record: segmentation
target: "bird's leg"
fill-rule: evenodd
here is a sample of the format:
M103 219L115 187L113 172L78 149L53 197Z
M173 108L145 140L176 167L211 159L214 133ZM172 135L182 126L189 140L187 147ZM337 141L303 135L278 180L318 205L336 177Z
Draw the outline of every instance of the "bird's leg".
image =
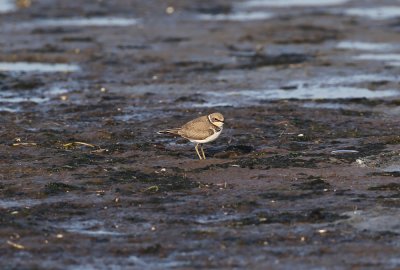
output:
M202 158L199 152L198 147L200 144L198 144L200 143L196 144L195 149L198 156L201 161Z
M201 151L202 151L203 159L206 159L203 147L203 145L200 145Z

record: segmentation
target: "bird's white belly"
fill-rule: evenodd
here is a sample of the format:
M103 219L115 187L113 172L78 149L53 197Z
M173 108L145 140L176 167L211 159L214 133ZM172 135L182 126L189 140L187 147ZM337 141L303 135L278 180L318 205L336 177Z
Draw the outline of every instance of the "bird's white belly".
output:
M222 128L220 128L220 130L207 138L202 140L196 140L190 139L191 142L200 143L206 143L211 142L218 138L222 131Z

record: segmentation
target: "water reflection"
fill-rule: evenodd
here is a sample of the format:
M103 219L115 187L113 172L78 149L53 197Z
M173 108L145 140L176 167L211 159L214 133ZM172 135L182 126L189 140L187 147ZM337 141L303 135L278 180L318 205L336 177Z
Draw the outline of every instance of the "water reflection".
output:
M0 13L6 13L13 12L17 10L16 2L12 0L0 0Z
M111 230L107 230L104 223L97 220L85 220L81 221L76 221L63 224L59 227L69 232L73 233L77 233L85 235L98 236L121 236L126 234L117 231Z
M376 20L383 20L390 19L398 17L400 17L400 7L398 6L375 6L377 7L363 8L351 8L347 9L344 11L346 15L355 16L365 17Z
M370 42L350 41L342 41L337 44L337 48L342 49L356 50L365 51L385 51L395 49L398 47L394 45L387 43L374 43Z
M340 86L333 87L313 86L308 87L300 88L293 90L272 89L262 90L255 90L233 91L224 93L224 95L229 96L234 96L238 98L243 97L258 100L266 99L270 100L289 99L338 99L361 98L378 98L394 96L400 93L396 90L388 90L374 91L364 88Z
M273 14L268 12L235 12L237 13L227 14L202 14L197 17L201 20L216 21L243 21L262 20L269 19L273 17Z
M51 73L56 72L75 72L80 70L80 66L73 64L66 64L54 63L56 64L48 63L42 63L20 62L0 62L0 71L7 72L47 72Z
M352 211L344 213L344 215L351 217L342 223L347 223L359 230L365 231L378 232L385 232L397 234L400 234L400 218L399 220L400 213L400 209L380 207L376 207L376 208L364 210Z
M363 54L356 56L353 57L354 59L359 60L378 61L381 61L385 63L386 64L393 66L400 66L400 54L395 54L391 53L393 54Z
M274 0L251 0L243 3L243 5L247 6L248 7L258 7L262 6L275 7L283 7L304 6L326 6L339 5L347 3L350 0L278 0L280 1Z
M138 23L138 20L133 18L108 17L102 17L82 18L79 17L75 18L53 19L43 19L35 20L28 22L24 22L16 24L13 28L22 29L27 28L50 27L89 27L94 26L92 27L105 26L117 26L121 27L135 25Z

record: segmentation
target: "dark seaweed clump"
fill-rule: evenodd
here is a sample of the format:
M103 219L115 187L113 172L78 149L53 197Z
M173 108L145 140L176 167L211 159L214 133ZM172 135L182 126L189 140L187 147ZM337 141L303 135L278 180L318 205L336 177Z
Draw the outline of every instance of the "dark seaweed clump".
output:
M400 191L400 184L398 183L391 183L384 185L380 185L368 188L368 190L377 191Z
M247 217L239 220L235 220L234 225L238 226L253 225L267 224L276 223L286 224L299 223L313 223L332 222L341 219L345 219L348 217L334 213L328 212L320 208L317 208L305 213L299 213L285 212L273 214L268 213L266 214L259 214L255 216L251 217Z
M262 169L279 168L299 167L306 168L316 168L316 159L303 159L299 158L297 154L291 154L286 156L280 155L276 155L271 157L261 158L250 158L242 159L238 162L241 167L256 168Z
M301 190L308 190L319 191L327 189L328 189L332 186L329 183L323 180L319 177L315 177L311 176L307 178L313 180L293 185L294 186Z
M75 190L84 190L84 188L76 186L63 183L59 182L51 182L45 185L43 193L47 195L55 195L61 193L67 192Z
M177 174L153 173L145 173L140 171L134 170L125 170L121 171L116 171L112 172L109 178L111 182L138 183L147 186L146 190L150 192L160 192L177 191L188 190L193 188L198 187L198 183L189 179L184 176Z

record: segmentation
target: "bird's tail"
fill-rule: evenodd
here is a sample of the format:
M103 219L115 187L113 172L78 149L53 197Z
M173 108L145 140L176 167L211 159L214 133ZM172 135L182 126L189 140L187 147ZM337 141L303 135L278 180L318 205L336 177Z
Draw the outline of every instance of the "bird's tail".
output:
M179 135L180 128L175 128L173 129L169 129L158 131L157 134L166 134Z

